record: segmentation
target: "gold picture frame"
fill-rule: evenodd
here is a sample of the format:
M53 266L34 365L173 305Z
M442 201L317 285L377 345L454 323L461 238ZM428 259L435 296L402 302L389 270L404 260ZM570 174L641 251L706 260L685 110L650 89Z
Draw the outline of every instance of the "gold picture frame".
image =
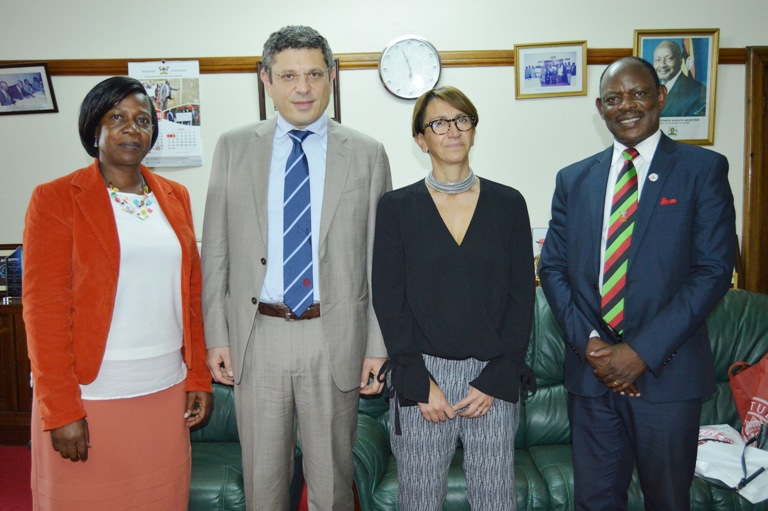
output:
M663 132L672 139L698 145L712 145L714 141L715 109L719 47L719 28L697 29L634 30L633 56L642 58L653 65L662 83L672 84L668 91L666 104L661 113L660 126Z
M569 41L563 42L521 44L515 45L515 99L521 99L566 96L587 95L587 41Z

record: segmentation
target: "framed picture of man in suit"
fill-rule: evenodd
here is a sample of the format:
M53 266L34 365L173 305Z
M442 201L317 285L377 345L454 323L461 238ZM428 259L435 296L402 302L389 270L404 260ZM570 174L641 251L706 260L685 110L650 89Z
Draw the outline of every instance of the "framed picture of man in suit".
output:
M262 63L258 61L257 68L258 91L259 97L259 106L260 120L270 119L276 116L276 109L271 97L267 93L263 83L259 78L262 68ZM337 122L341 123L340 95L339 94L339 59L334 59L334 64L336 71L336 77L332 85L330 102L325 113L330 117Z
M665 134L676 140L699 145L712 145L714 140L715 105L719 43L719 29L686 29L682 30L635 30L634 37L633 55L641 58L652 64L661 82L667 89L667 100L664 108L661 112L660 125Z
M57 105L52 84L46 63L0 65L0 115L58 112Z

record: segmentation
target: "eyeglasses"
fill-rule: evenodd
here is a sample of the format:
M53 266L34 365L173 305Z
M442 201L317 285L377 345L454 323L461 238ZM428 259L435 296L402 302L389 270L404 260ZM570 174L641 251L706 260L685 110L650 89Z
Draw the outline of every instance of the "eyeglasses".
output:
M451 119L437 119L425 124L424 129L428 127L437 135L445 134L449 131L451 122L454 123L458 131L463 132L471 130L475 125L477 121L475 117L464 115Z
M282 84L294 84L299 82L301 75L306 79L308 83L317 83L324 80L327 74L330 70L330 68L326 70L317 69L302 73L289 71L284 73L272 73Z

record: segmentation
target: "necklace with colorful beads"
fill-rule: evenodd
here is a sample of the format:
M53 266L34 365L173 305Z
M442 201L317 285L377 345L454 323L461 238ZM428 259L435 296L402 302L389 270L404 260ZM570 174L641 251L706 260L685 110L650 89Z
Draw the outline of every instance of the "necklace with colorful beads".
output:
M152 205L153 201L149 199L149 188L144 179L141 175L143 195L140 199L136 198L130 199L125 197L125 193L121 192L117 187L113 185L111 181L108 182L108 189L113 200L120 205L122 210L130 215L135 217L140 220L145 221L153 211Z

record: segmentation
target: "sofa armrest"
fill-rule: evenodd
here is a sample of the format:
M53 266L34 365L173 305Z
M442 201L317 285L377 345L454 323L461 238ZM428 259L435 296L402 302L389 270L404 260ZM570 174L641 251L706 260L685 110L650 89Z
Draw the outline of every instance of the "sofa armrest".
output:
M354 465L354 479L360 501L361 509L365 511L372 509L372 494L381 481L385 473L391 452L388 433L375 418L361 413L358 418L357 436L353 447Z

